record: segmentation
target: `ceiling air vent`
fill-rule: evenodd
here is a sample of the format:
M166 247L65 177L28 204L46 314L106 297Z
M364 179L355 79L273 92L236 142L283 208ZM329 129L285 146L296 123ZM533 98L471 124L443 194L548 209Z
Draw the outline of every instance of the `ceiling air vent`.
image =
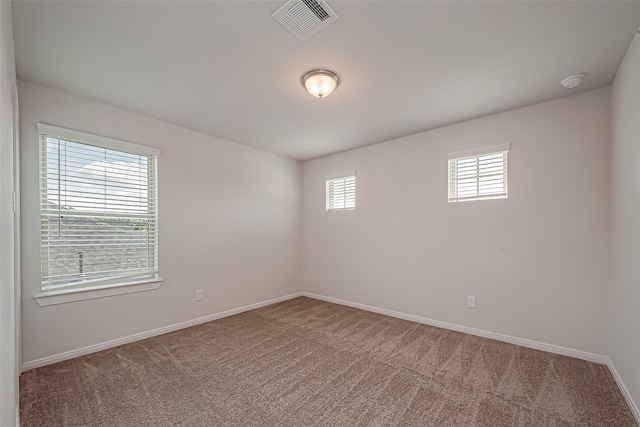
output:
M335 20L337 16L333 10L328 6L324 0L290 0L272 15L277 21L301 41L307 38Z

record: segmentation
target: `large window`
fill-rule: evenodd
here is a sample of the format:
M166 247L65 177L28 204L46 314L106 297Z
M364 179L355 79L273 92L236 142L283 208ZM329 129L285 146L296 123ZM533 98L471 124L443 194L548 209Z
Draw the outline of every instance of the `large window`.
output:
M341 176L326 177L326 210L351 210L355 209L355 172L339 175Z
M448 154L448 201L453 202L488 199L507 198L507 156L510 144L503 144L464 152L452 153Z
M41 214L41 256L42 290L49 291L97 288L134 284L158 279L157 157L160 151L156 149L38 123L41 148L40 208Z

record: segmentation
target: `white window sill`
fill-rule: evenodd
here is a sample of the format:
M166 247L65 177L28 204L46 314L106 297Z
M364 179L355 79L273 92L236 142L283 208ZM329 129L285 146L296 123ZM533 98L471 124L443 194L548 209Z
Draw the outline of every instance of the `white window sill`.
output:
M64 290L44 292L35 296L35 298L39 306L46 306L60 304L77 301L92 299L145 291L154 290L160 288L163 279L159 278L147 281L110 285L101 287L79 288Z

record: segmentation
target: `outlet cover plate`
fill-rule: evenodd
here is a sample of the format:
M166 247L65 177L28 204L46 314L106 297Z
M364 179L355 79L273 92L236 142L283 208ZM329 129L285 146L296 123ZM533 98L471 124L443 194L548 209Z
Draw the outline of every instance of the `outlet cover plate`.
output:
M476 308L476 297L474 296L467 296L467 307L470 308Z

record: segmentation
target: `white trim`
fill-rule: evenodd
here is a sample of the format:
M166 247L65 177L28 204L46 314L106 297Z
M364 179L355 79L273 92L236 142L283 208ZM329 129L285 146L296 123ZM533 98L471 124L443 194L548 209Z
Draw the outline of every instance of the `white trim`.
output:
M45 292L34 297L40 307L71 302L112 296L158 289L162 283L162 279L157 279L126 283L121 283L101 287L79 288Z
M334 174L326 176L325 177L325 181L336 179L344 178L354 176L356 176L356 171L348 171L350 172L346 172Z
M573 349L476 329L399 312L325 296L308 292L298 292L292 294L256 303L183 322L78 349L23 363L21 367L21 372L89 354L148 338L164 334L255 309L303 296L363 310L419 323L493 339L538 350L550 352L606 365L612 374L638 424L640 425L640 411L623 382L609 357Z
M50 125L42 123L37 123L37 128L39 133L62 138L63 139L70 139L76 142L85 143L92 145L98 145L104 148L114 149L137 154L143 154L147 155L160 156L161 150L155 147L151 147L97 135Z
M511 336L482 330L440 321L395 311L320 295L308 292L302 292L302 295L308 297L355 308L419 323L451 330L522 346L538 350L549 352L602 364L607 364L608 360L607 356L540 342Z
M158 277L157 256L158 249L157 178L157 158L160 153L159 149L54 126L37 122L37 128L40 135L40 150L39 157L41 178L39 182L41 224L45 224L45 219L52 216L60 218L60 205L57 210L50 208L47 187L51 172L50 165L47 161L47 137L54 137L83 144L94 145L102 149L131 153L140 156L148 157L146 180L136 180L141 184L147 184L147 212L137 214L132 210L128 213L113 215L123 219L143 219L149 222L149 228L155 230L148 237L145 249L151 254L152 250L154 266L145 272L119 271L119 274L104 278L89 274L84 279L65 283L65 287L50 284L71 279L66 274L54 281L50 271L50 260L45 250L41 260L41 268L46 269L41 272L41 294L35 296L37 303L42 306L156 289L160 287L160 283L151 286L151 282L161 282ZM104 212L96 211L95 197L85 195L88 202L87 210L79 212L71 211L66 215L73 217L90 217L94 215L102 216ZM41 249L49 249L52 242L45 231L41 231ZM68 174L68 170L62 171L59 163L55 175L58 185ZM91 152L77 158L89 162L96 158ZM110 186L107 181L101 180L105 193ZM116 286L123 286L121 290L114 290ZM62 156L59 152L58 159L58 164ZM109 231L107 238L113 237ZM132 286L132 285L147 284L144 286ZM88 292L94 289L98 292Z
M252 304L210 315L178 323L136 334L97 344L31 361L24 362L22 365L22 372L32 369L93 353L137 341L175 331L237 314L288 300L302 296L301 292L291 294Z
M325 209L327 212L332 211L336 211L355 210L356 206L356 176L354 171L348 175L334 178L325 178L326 204ZM338 202L342 200L342 204Z
M448 160L459 159L470 157L474 157L487 154L503 152L509 152L511 143L500 144L491 146L483 147L461 151L449 153L447 155Z
M632 413L635 418L637 424L640 426L640 409L632 397L621 378L616 369L611 359L607 356L607 365L621 392Z

